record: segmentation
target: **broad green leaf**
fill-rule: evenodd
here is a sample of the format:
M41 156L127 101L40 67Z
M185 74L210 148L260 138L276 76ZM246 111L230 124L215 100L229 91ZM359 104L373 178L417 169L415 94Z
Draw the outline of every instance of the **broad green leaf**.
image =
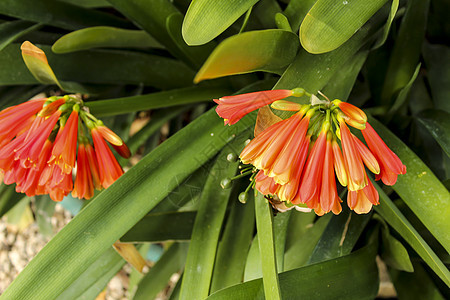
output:
M281 13L277 13L275 16L275 20L277 28L288 31L291 31L292 33L292 29L289 23L289 21L286 16Z
M322 91L326 95L334 99L340 99L347 100L352 90L358 76L367 58L369 51L359 51L351 58L340 68L339 72L336 72Z
M288 4L284 12L284 13L288 19L293 31L296 32L299 30L300 25L307 14L308 12L316 2L318 0L291 0Z
M248 281L262 277L262 268L260 255L259 248L258 234L257 233L254 237L249 250L246 260L244 276L244 281Z
M211 162L207 163L199 168L185 179L181 179L181 176L176 176L170 180L175 181L176 188L169 193L166 198L161 201L157 206L150 211L151 214L179 211L184 208L187 203L191 201L197 201L197 198L203 189L205 181L210 172Z
M0 51L5 47L20 37L24 35L40 28L42 24L21 20L6 22L0 25Z
M197 87L192 87L154 93L136 96L127 97L89 102L84 103L95 116L108 116L133 112L140 110L145 110L189 104L207 101L211 101L211 99L220 97L231 93L230 89L219 87L215 88L211 88L196 86Z
M181 24L178 23L178 17L172 19L174 14L180 15L180 13L173 5L171 1L163 0L141 1L143 0L130 0L126 1L118 0L108 0L114 7L124 15L133 21L146 31L165 47L171 54L192 66L193 60L198 64L199 59L202 63L210 50L210 46L190 48L186 45L180 42L180 36Z
M189 108L185 106L180 106L174 108L164 109L160 110L153 114L150 121L130 138L124 141L125 142L133 156L135 154L139 147L143 145L151 136L161 129L161 127L171 119L175 117ZM125 164L127 160L125 158L121 158L118 160L121 165Z
M55 208L56 202L51 199L47 194L42 196L37 196L35 203L35 215L36 221L38 225L40 234L41 234L47 237L52 237L54 233L53 226L51 221Z
M335 258L349 254L352 250L360 236L365 228L371 217L371 214L359 215L345 208L341 214L332 217L314 249L308 262L310 264Z
M305 213L301 212L292 214L290 218L288 228L291 230L288 230L286 238L286 245L285 247L287 251L291 246L295 244L298 239L301 239L304 234L314 225L314 221L316 217L315 212Z
M436 286L436 282L430 276L420 263L413 263L414 269L414 273L410 273L394 270L396 269L389 269L389 274L392 281L394 285L399 299L421 299L438 300L442 300L446 299L440 292Z
M223 127L223 120L216 116L215 110L211 110L192 122L158 147L122 176L111 186L96 197L68 224L56 235L27 266L0 297L0 299L46 299L53 298L59 294L89 267L99 256L103 252L128 231L132 226L165 197L177 186L177 182L170 180L176 176L182 181L211 158L238 134L248 128L254 121L255 114L250 114L232 127ZM181 152L180 145L184 145Z
M375 299L379 287L378 272L375 261L376 249L376 245L369 245L346 256L320 263L296 269L279 274L280 286L282 299ZM231 299L235 300L260 299L265 299L264 295L262 278L247 282L216 292L206 299L211 300L226 300Z
M272 207L264 197L263 195L255 191L256 195L255 200L255 211L258 236L258 242L259 246L263 278L264 294L266 299L281 299L275 248L275 240L273 226L273 218Z
M218 0L214 1L202 0L193 0L189 7L183 22L182 33L184 39L188 45L192 46L205 44L213 39L223 32L251 7L259 0Z
M232 207L230 215L227 220L223 235L218 248L211 285L211 293L216 291L242 282L246 260L252 240L254 230L255 216L254 201L253 194L249 192L250 200L245 204L241 204L235 199L231 198L232 203Z
M277 267L277 271L280 272L284 271L284 258L286 243L289 221L292 214L298 212L290 210L285 212L277 214L273 219L274 242L275 244L275 252Z
M418 75L420 70L421 64L419 63L416 68L413 75L412 76L405 86L400 90L399 91L394 103L392 105L388 113L387 118L389 119L393 117L402 107L404 107L407 102L410 90Z
M231 163L227 161L226 157L232 148L231 146L225 148L219 153L215 162L207 179L202 193L200 199L200 203L193 229L182 282L180 294L180 299L203 299L208 296L210 287L214 264L216 256L219 236L230 196L231 189L221 189L220 184L223 179L234 175L238 166L238 162ZM234 143L243 143L243 140L238 138Z
M24 196L20 193L16 193L15 189L15 185L6 185L2 183L0 183L0 217L1 217L17 204Z
M213 41L209 43L201 46L193 47L187 45L182 36L181 30L183 21L183 15L180 13L174 13L167 18L166 23L167 31L172 40L178 48L185 58L184 61L188 62L195 70L199 69L213 50L216 45Z
M188 67L178 61L160 56L128 51L110 50L92 50L63 54L53 54L49 46L38 45L46 53L49 63L59 81L72 81L77 83L96 84L144 84L164 89L191 85L194 74ZM36 84L37 82L29 73L21 57L19 45L11 44L0 51L0 63L2 67L0 73L0 84Z
M417 119L429 132L435 139L439 144L447 155L450 157L450 114L444 111L440 110L427 110L421 113L420 113Z
M413 266L410 259L408 252L401 242L396 239L390 235L388 229L384 229L381 234L382 238L382 242L381 247L382 249L381 256L386 264L398 270L409 272L413 272L414 270Z
M291 245L286 251L285 255L285 259L284 270L289 271L306 265L329 222L330 222L332 215L328 214L323 216L316 221L312 227L308 227L308 229L294 242Z
M301 25L299 34L301 43L304 49L311 53L317 54L331 51L339 47L343 44L359 30L388 0L357 1L345 0L318 0L310 10L304 19Z
M292 62L297 52L299 45L296 35L291 32L277 29L269 29L271 30L252 31L233 36L219 44L196 75L194 82L199 82L203 80L238 74L242 74L257 71L263 71L277 73L282 72L285 67Z
M69 3L80 6L88 8L105 7L107 7L111 5L105 0L60 0L60 1Z
M196 212L167 212L165 213L152 213L147 215L142 219L121 238L119 239L123 242L158 242L170 240L190 240L196 214Z
M134 300L149 299L154 299L160 291L166 287L171 276L183 268L187 253L187 244L175 243L169 247L169 248L150 270L141 280L138 286L138 288L133 298Z
M282 13L279 3L275 0L260 0L256 5L252 7L252 13L262 25L263 28L272 28L276 27L276 15Z
M433 101L437 109L440 109L450 113L450 101L448 101L450 94L450 87L448 83L448 78L450 78L450 48L446 46L424 42L423 49L423 55L427 69L428 82L431 89L431 93L433 97Z
M52 47L52 51L59 54L91 49L96 48L161 48L160 44L143 30L133 30L104 26L95 26L71 32L63 36L54 43Z
M36 1L30 0L23 0L19 1L11 0L0 1L0 14L3 14L25 20L42 23L70 30L79 29L85 27L104 25L120 27L130 27L130 23L122 19L111 14L95 10L85 8L75 5L59 1L45 0Z
M392 97L396 95L412 78L418 64L426 26L427 22L427 17L430 0L412 0L407 2L407 6L405 14L402 21L398 35L395 41L394 49L392 50L382 92L382 100L384 104L390 106L393 101Z
M334 74L340 70L341 66L354 57L355 53L366 43L371 34L375 32L382 23L383 16L377 14L351 38L343 45L334 51L328 53L316 55L311 54L301 49L295 59L287 69L274 87L276 89L290 89L298 87L302 87L311 93L316 93L327 85Z
M450 251L450 236L447 231L450 226L450 207L448 204L450 200L450 195L448 191L425 164L397 137L379 122L370 117L370 123L387 144L398 156L407 167L407 171L405 175L399 175L397 182L393 188L403 200L447 251Z
M103 290L114 275L125 265L126 262L111 246L95 261L68 287L60 294L55 298L58 300L83 300L94 299Z
M388 37L391 26L397 12L399 4L399 0L392 0L391 8L390 11L389 16L385 25L383 29L383 33L382 35L375 44L372 49L376 49L382 46L386 41Z
M379 184L374 184L378 191L380 196L380 205L376 206L375 207L376 212L380 214L386 222L394 228L408 243L434 272L450 287L450 273L445 265L441 262L439 258L419 234L417 231L378 185Z

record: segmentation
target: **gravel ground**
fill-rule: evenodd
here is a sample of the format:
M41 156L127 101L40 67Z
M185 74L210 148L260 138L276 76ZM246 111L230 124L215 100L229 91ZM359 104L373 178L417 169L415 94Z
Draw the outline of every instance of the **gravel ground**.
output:
M45 245L50 239L40 234L37 224L33 222L22 231L18 230L16 226L8 225L6 216L0 219L0 295L4 291L13 280L25 267L28 263ZM98 299L115 300L127 299L126 295L128 283L128 276L130 268L127 264L124 269L119 272L110 282L107 287L106 292L99 296ZM73 217L57 203L52 220L52 223L55 233L65 226Z

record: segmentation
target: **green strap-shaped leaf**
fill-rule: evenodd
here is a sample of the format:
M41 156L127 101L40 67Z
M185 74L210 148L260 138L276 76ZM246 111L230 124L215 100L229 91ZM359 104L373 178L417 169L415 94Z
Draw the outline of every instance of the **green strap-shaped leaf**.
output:
M93 84L144 84L164 89L191 86L194 73L181 62L160 56L128 51L110 50L94 50L82 51L65 54L53 54L49 46L38 45L46 54L50 64L59 81ZM12 44L0 51L0 84L8 85L25 84L36 84L37 80L29 73L22 59L20 52L20 45Z
M381 256L386 264L398 270L409 272L413 272L414 270L413 266L410 259L408 252L401 242L399 241L391 235L389 233L388 229L383 229L381 235L382 239L381 250L382 248Z
M339 257L341 256L348 255L352 250L371 217L371 214L359 215L350 211L347 207L340 215L332 217L316 246L308 262L310 264Z
M317 54L331 51L339 47L343 44L353 35L388 1L386 0L356 1L351 0L318 0L308 13L301 24L299 33L301 44L308 52Z
M142 30L133 30L104 26L95 26L71 32L63 36L54 43L51 50L55 53L65 53L96 48L161 48L161 45L153 38L149 34Z
M94 262L90 265L88 269L84 272L67 288L55 299L59 300L75 300L94 299L98 296L108 283L127 262L111 247L110 247Z
M176 240L178 241L190 239L195 219L197 212L169 212L165 213L153 213L147 215L142 219L122 237L120 239L121 242L158 242L170 240Z
M209 45L204 47L189 48L185 43L181 44L181 25L178 21L178 17L172 19L174 15L182 15L169 0L154 0L150 1L134 0L129 0L125 1L119 0L108 0L114 7L124 15L133 21L146 31L165 47L173 55L182 60L189 65L199 67L198 61L203 61L211 50Z
M28 21L20 20L6 22L0 25L0 51L5 47L14 41L18 38L24 35L40 28L43 25L38 23Z
M432 172L417 156L414 152L410 149L398 138L378 121L370 117L370 123L383 139L388 146L395 152L406 166L407 170L406 175L399 175L397 183L392 187L446 250L450 252L450 236L447 231L450 226L450 195L448 191Z
M166 287L171 276L183 268L187 253L188 244L183 243L175 243L168 249L150 270L142 279L139 284L136 292L133 298L135 300L154 299L160 291Z
M188 109L190 107L184 106L181 106L173 108L159 110L154 114L152 116L151 120L142 128L137 132L130 138L124 141L125 142L133 156L135 154L139 147L143 145L151 136L161 129L161 127L171 119L177 116ZM121 157L118 161L122 165L126 163L127 159Z
M307 263L313 252L323 233L331 219L332 215L328 214L318 219L318 221L311 227L300 237L286 250L285 257L285 261L284 270L289 271L303 266Z
M434 104L436 108L450 113L450 101L447 100L450 98L450 86L448 83L448 78L450 78L450 48L447 46L436 44L430 44L424 41L423 50L423 55L427 69L428 82L430 86Z
M434 272L450 287L450 273L447 268L407 219L378 185L379 184L374 184L377 189L380 196L380 205L376 206L375 207L376 212L380 214L386 222L394 228L408 243Z
M258 240L261 260L263 280L264 292L265 298L274 300L281 299L278 275L277 264L275 250L275 239L273 229L273 215L271 206L261 193L255 191L256 195L255 200L255 211L258 234Z
M284 267L285 249L286 245L287 233L289 230L289 226L288 228L290 218L292 214L297 212L295 211L291 210L274 216L273 221L273 226L275 245L275 249L277 268L278 272L284 271Z
M444 111L438 110L427 110L419 114L417 119L429 132L436 140L448 156L450 157L450 114Z
M259 0L218 0L214 1L204 0L193 0L189 7L183 22L182 31L183 37L187 44L192 46L205 44L213 39L223 32L251 7Z
M284 12L284 13L288 19L293 31L296 32L299 30L300 25L307 14L309 10L310 10L317 0L291 0L288 4Z
M299 45L296 35L289 31L274 29L269 30L252 31L230 37L224 41L216 48L196 75L194 81L198 82L203 80L238 74L260 71L279 73L295 58Z
M383 33L382 35L375 44L372 49L376 49L382 46L386 41L388 37L391 26L397 12L399 4L399 0L392 0L391 8L390 11L389 16L385 25L383 29Z
M311 93L315 93L325 87L336 72L340 71L340 67L350 60L367 41L371 34L375 32L382 23L383 16L377 14L351 38L343 45L334 51L328 53L317 55L313 55L301 49L295 59L283 74L283 75L277 83L274 88L279 89L290 89L298 87L302 87Z
M421 64L419 63L416 68L413 75L412 76L406 85L400 90L399 91L394 103L392 105L388 112L387 117L386 115L386 120L390 120L399 110L407 104L409 92L418 75L420 70Z
M232 163L228 162L226 157L232 148L225 147L219 154L206 181L200 200L199 209L195 221L193 229L180 292L180 299L205 299L209 294L209 292L219 237L227 206L230 197L231 189L221 189L220 184L223 179L227 177L232 177L236 172L238 162ZM244 142L238 139L237 142Z
M223 121L216 114L215 110L210 110L181 130L158 147L122 176L111 186L102 192L94 199L68 224L61 230L27 266L16 279L0 297L0 299L46 299L53 298L58 295L89 267L92 262L118 239L122 236L140 219L158 203L168 195L178 184L172 180L176 176L182 181L212 157L238 134L254 123L254 114L250 114L232 127L223 127ZM180 152L180 145L184 146Z
M211 293L216 291L242 282L246 260L251 243L254 231L255 216L254 199L250 192L250 198L245 205L241 204L236 199L230 198L233 203L230 215L227 221L223 236L219 244L211 286Z
M376 245L372 244L365 247L346 256L320 263L300 268L279 274L281 293L282 299L375 299L379 287L378 272L375 261L376 251ZM271 299L264 297L263 283L261 279L257 279L216 292L206 299L211 300L224 300Z
M427 22L428 11L430 0L412 0L407 2L407 6L405 14L402 21L398 35L395 41L395 45L389 60L389 64L384 83L382 93L382 100L384 104L390 106L393 101L392 97L408 84L414 73L419 60Z
M0 2L0 14L2 14L30 21L42 23L66 29L80 29L84 27L104 25L120 27L131 27L130 23L122 19L111 14L81 7L69 3L65 3L61 1L43 0L38 1L28 0L14 1L16 0L4 0Z
M176 106L197 103L207 101L211 101L211 99L220 97L232 93L229 89L220 87L214 88L195 86L197 87L192 87L141 95L89 102L85 103L93 114L100 117L104 116L108 116L133 112L140 110L145 110Z
M439 290L436 285L437 282L430 275L421 264L417 262L418 263L413 263L414 271L413 273L409 273L395 270L396 269L389 268L389 276L393 283L399 299L420 299L441 300L448 299L448 293L446 298Z

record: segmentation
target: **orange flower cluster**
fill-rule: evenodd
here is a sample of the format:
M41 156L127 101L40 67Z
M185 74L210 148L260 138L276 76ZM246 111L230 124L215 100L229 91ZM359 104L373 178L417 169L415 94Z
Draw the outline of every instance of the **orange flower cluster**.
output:
M94 188L99 190L107 187L123 174L122 169L113 155L106 142L107 140L123 157L129 157L130 153L127 147L119 137L88 112L79 98L68 96L31 100L16 106L10 107L0 112L0 173L3 173L4 184L16 183L16 191L30 196L48 194L55 201L61 201L71 190L74 197L89 199L94 195ZM93 146L88 137L92 136ZM73 183L73 173L77 174Z
M366 168L376 175L376 180L380 179L387 185L395 184L398 174L406 174L406 168L397 156L386 145L367 121L365 113L360 109L348 103L337 100L319 100L307 105L302 105L281 99L291 96L312 95L301 89L292 90L275 90L225 97L214 101L219 104L216 110L219 116L225 119L225 124L234 124L247 113L269 104L275 109L296 112L290 117L273 124L258 135L245 147L240 156L243 164L252 164L258 171L254 177L256 189L264 195L271 195L282 201L296 205L303 204L314 210L316 214L322 215L331 211L335 214L341 213L341 200L337 194L336 176L341 185L348 188L347 199L348 207L358 213L368 213L373 206L379 203L378 193L366 174ZM361 130L367 146L352 133L347 125Z

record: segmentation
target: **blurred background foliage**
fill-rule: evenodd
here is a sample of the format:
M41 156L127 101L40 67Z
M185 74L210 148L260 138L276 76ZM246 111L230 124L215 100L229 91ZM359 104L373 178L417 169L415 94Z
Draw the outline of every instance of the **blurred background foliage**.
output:
M450 183L450 43L449 2L445 0L370 0L215 0L127 0L5 0L0 2L0 109L17 104L38 94L53 95L79 92L92 112L126 140L134 156L130 161L120 160L128 171L115 184L84 204L68 197L62 203L77 216L55 236L0 297L6 299L95 299L125 262L110 246L117 241L138 244L144 254L150 244L162 243L164 252L147 274L133 274L128 293L132 299L152 299L166 286L172 274L182 274L169 299L369 299L377 297L379 286L377 260L386 265L399 299L449 299L450 201L448 190ZM318 218L315 214L292 211L274 214L265 199L258 196L241 205L237 195L247 186L248 178L235 181L231 189L221 189L219 182L238 173L238 164L225 159L229 153L239 154L246 139L251 138L256 115L252 113L234 126L226 127L215 113L212 99L222 96L265 89L302 87L311 92L321 91L330 97L345 100L361 107L371 115L371 123L408 168L393 187L378 186L381 204L367 215L358 215L346 209L338 216L329 214ZM29 199L15 193L14 186L0 185L0 215L30 213ZM46 52L49 66L27 66L45 76L33 76L21 57L20 44L28 40ZM44 196L36 201L34 214L43 233L52 235L46 216L53 214L54 203Z

